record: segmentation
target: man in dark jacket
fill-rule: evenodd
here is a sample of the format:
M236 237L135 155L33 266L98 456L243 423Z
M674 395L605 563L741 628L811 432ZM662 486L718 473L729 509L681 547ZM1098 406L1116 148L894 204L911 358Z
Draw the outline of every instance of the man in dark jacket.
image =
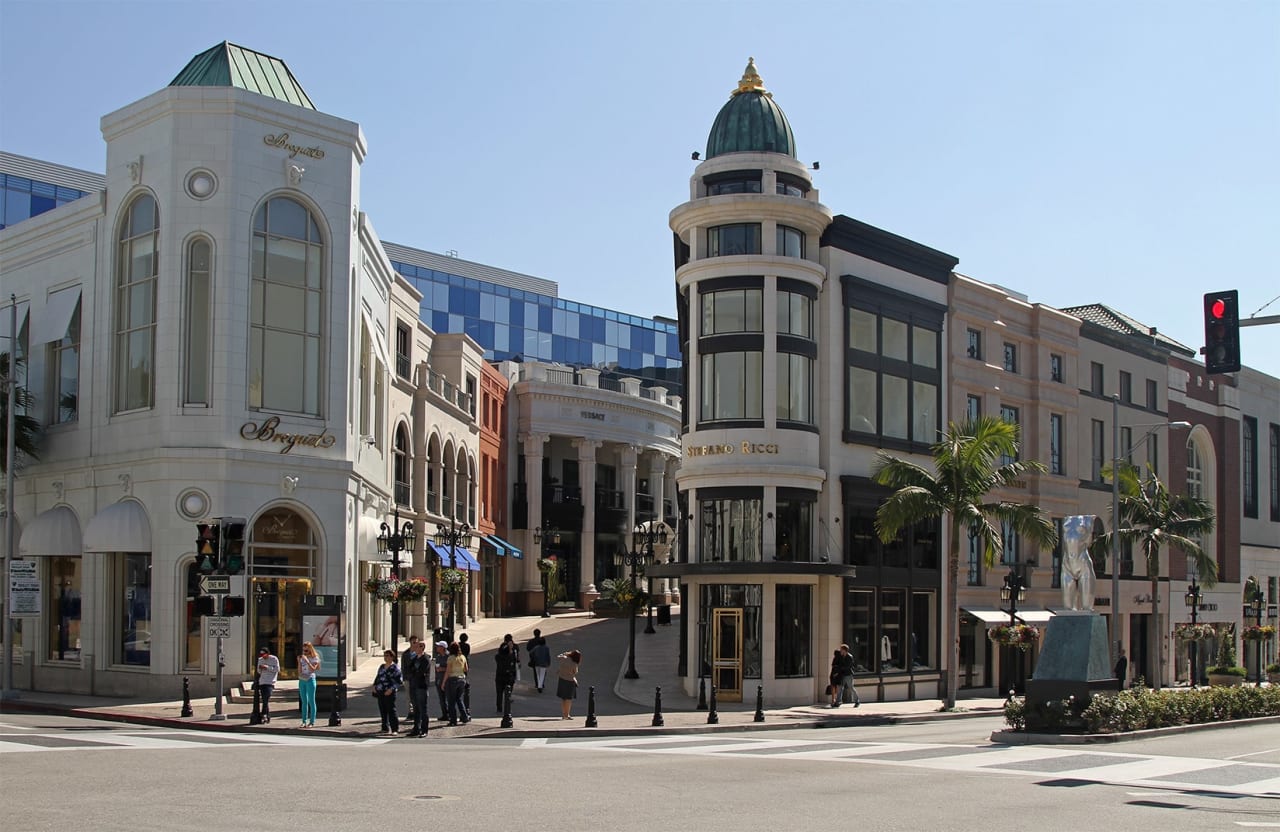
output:
M409 635L408 640L408 645L401 655L400 660L400 665L408 690L408 719L413 721L415 708L413 692L413 685L409 678L411 664L422 649L419 638L415 635Z
M431 678L432 658L427 654L425 644L415 636L411 640L411 648L405 652L402 671L408 686L413 727L408 737L426 737L429 729L429 718L428 703Z
M539 693L543 692L547 671L551 663L551 654L546 640L542 635L540 629L534 629L532 638L526 643L526 650L529 657L529 664L534 672L534 684Z
M435 645L434 662L436 668L435 685L437 691L440 710L440 721L447 721L448 717L447 710L447 702L443 688L443 682L448 659L447 642L438 640Z
M854 669L855 663L854 658L850 652L847 644L840 644L839 655L835 657L834 665L839 677L839 688L835 702L839 703L852 700L855 708L860 706L860 699L854 684Z

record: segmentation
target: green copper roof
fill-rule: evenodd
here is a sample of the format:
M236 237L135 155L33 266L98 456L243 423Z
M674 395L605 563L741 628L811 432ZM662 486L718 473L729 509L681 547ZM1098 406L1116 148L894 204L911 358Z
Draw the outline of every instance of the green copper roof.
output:
M313 110L317 109L282 60L225 41L194 57L168 86L230 86L250 91Z
M766 90L751 58L737 87L717 116L708 138L706 159L732 152L767 152L782 153L796 159L795 139L785 115Z

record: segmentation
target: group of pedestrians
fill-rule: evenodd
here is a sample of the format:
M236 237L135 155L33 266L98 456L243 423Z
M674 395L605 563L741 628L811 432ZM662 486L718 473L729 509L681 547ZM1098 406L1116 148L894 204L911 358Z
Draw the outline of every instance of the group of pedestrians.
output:
M298 657L299 701L302 728L314 728L316 715L316 680L322 662L311 642L305 642ZM261 646L256 667L256 686L260 704L260 714L264 723L271 722L270 701L280 674L280 662L267 646Z
M427 737L429 729L429 690L434 685L440 705L440 720L451 726L468 723L472 720L470 698L470 646L465 633L455 642L436 641L432 649L417 636L410 636L410 644L398 663L395 651L386 650L374 680L372 694L378 701L382 735L399 736L400 726L397 711L397 696L401 688L407 688L412 728L406 737ZM505 692L514 688L520 677L522 666L520 648L511 634L506 634L495 654L495 676L496 712L503 713ZM562 701L562 719L570 719L571 704L577 696L577 672L582 659L581 651L573 650L559 655L557 695ZM547 671L551 665L551 652L540 630L535 629L533 636L526 644L528 663L533 672L533 685L539 693L544 691Z

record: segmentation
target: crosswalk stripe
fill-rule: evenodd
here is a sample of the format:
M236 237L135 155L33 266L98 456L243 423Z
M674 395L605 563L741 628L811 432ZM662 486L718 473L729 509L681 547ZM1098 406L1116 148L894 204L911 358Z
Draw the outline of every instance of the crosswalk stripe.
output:
M206 732L152 731L144 733L129 733L113 731L6 735L0 738L0 754L22 752L48 751L148 750L209 749L233 747L309 747L350 744L349 740L320 737L301 737L286 735L240 734Z

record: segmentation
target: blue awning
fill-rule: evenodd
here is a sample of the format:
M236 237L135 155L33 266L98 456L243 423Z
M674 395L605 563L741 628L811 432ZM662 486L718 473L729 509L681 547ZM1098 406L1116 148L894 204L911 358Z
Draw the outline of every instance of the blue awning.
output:
M445 546L441 546L433 542L429 544L440 559L443 566L448 567L454 567L461 570L480 571L480 565L473 555L466 549L461 547L456 548Z
M523 555L522 551L509 542L495 535L483 535L484 539L488 541L495 549L498 555L501 556L509 554L512 558L522 559Z
M481 534L480 538L482 542L487 544L494 550L496 555L501 557L506 555L506 547L499 539L492 535Z

